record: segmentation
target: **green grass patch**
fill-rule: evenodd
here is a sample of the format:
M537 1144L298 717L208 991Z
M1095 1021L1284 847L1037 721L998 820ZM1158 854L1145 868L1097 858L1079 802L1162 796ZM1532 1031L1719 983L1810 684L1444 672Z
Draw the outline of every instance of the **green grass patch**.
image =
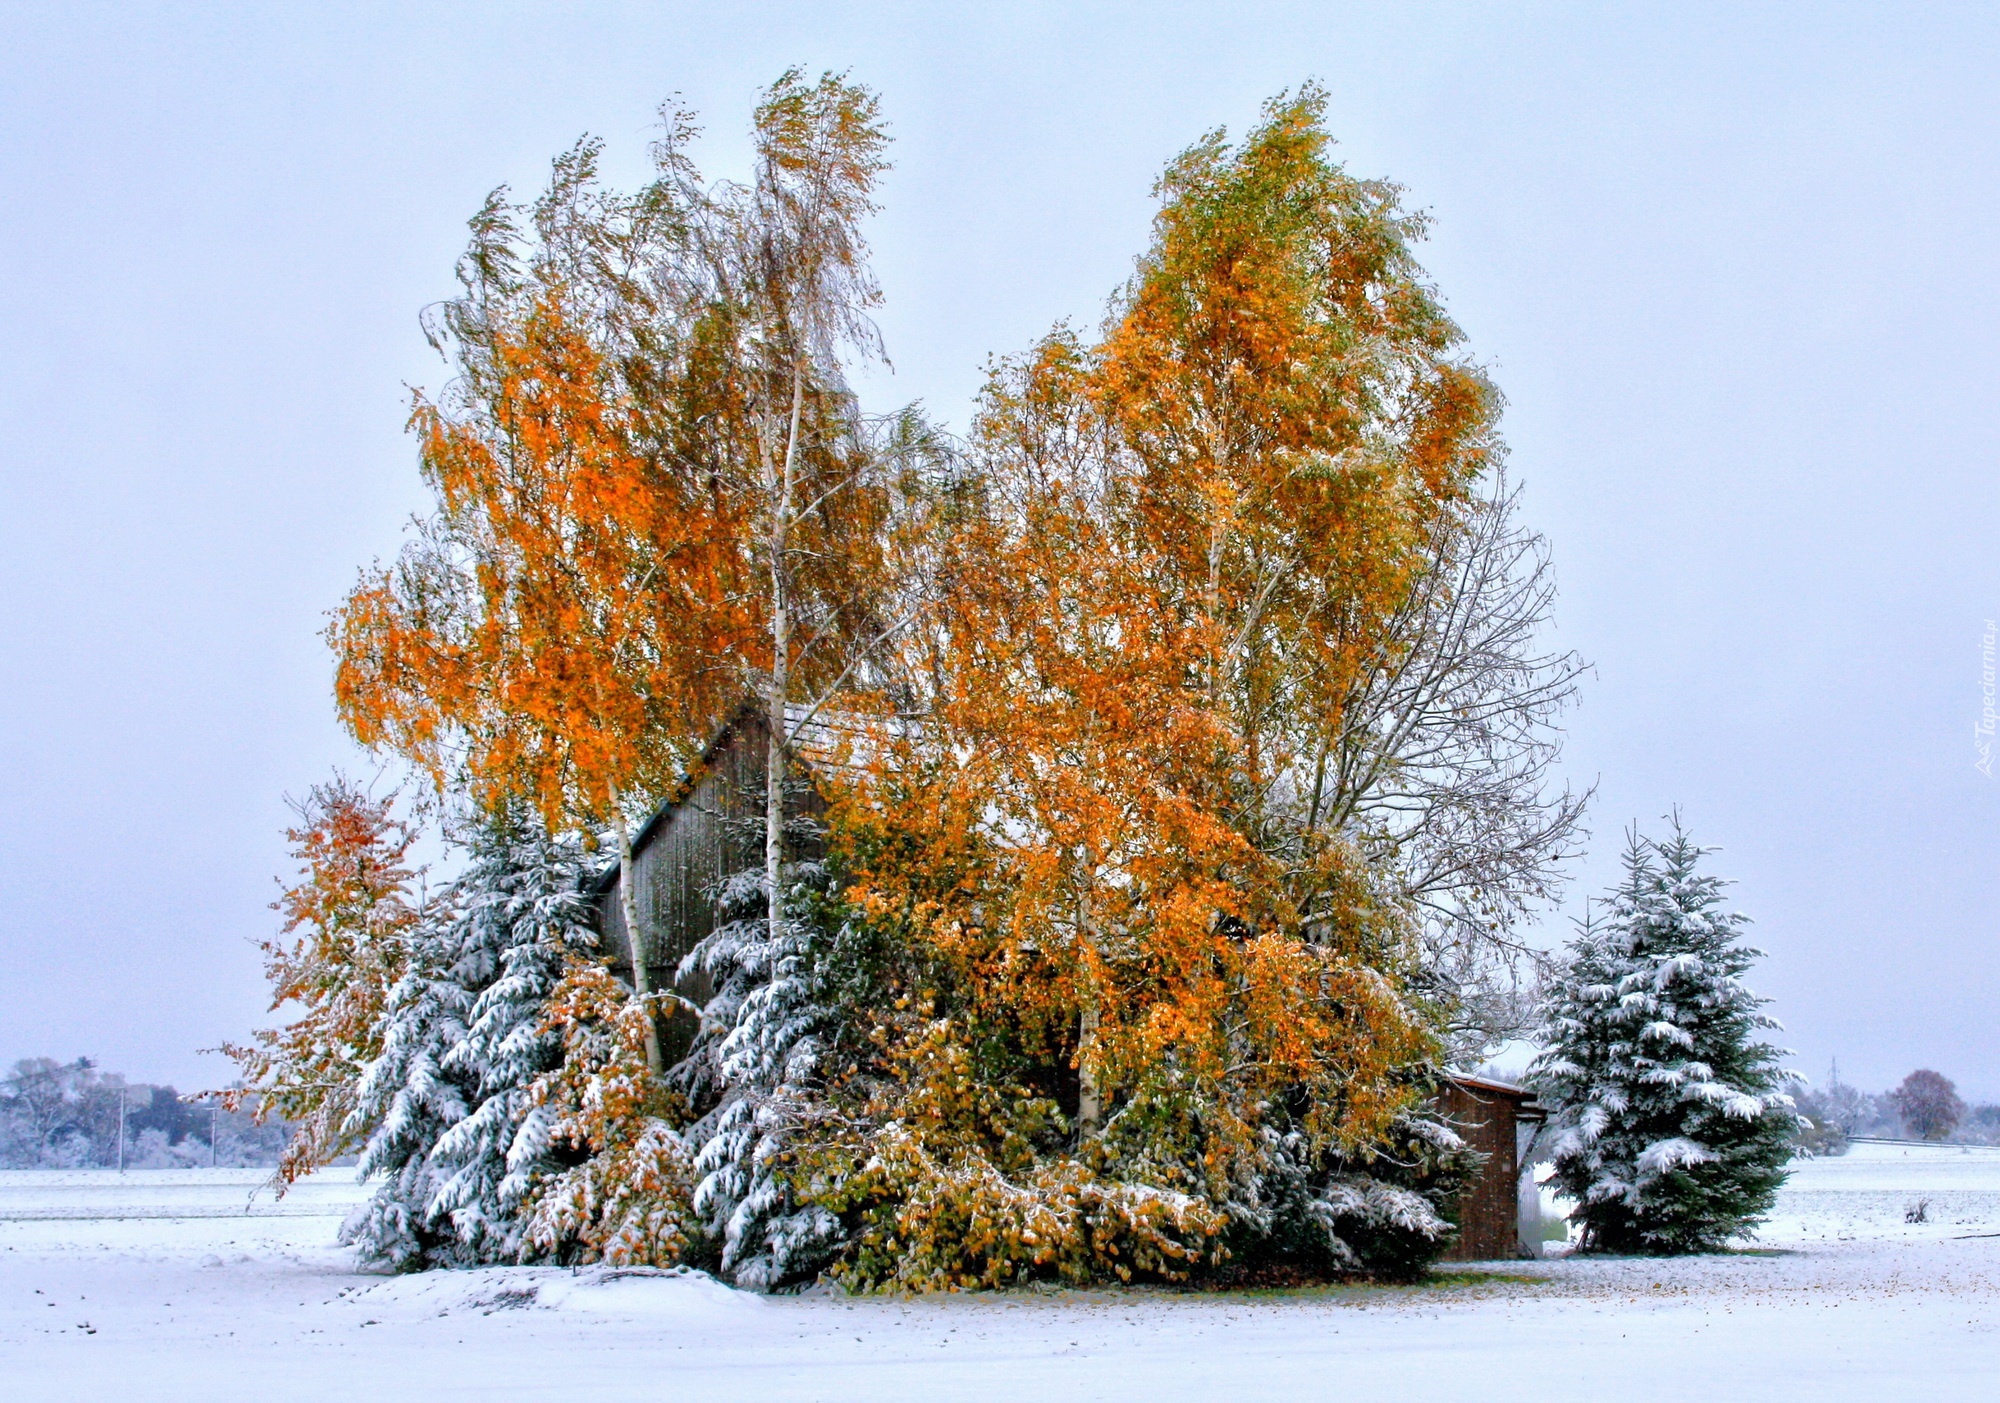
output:
M1209 1289L1206 1293L1256 1300L1303 1298L1356 1301L1398 1299L1427 1294L1457 1292L1485 1286L1542 1287L1551 1284L1546 1277L1516 1273L1436 1269L1414 1282L1389 1282L1361 1279L1333 1282L1257 1285Z

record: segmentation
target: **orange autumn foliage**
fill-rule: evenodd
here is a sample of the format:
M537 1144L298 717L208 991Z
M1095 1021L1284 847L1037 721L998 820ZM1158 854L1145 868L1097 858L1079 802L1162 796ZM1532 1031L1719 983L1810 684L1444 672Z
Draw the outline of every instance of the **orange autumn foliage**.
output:
M581 961L573 963L545 1011L544 1026L564 1039L561 1066L537 1079L528 1093L545 1140L579 1157L580 1162L541 1181L532 1192L523 1233L524 1254L566 1262L599 1261L622 1266L672 1266L687 1252L695 1228L687 1151L672 1126L677 1112L647 1071L643 1010L603 967Z
M1068 1058L1079 1071L1080 1150L1109 1174L1218 1195L1257 1153L1258 1126L1289 1097L1314 1144L1365 1152L1411 1099L1410 1072L1433 1048L1424 1012L1406 992L1414 926L1327 816L1325 763L1345 698L1420 566L1427 525L1487 467L1498 396L1456 352L1459 336L1422 283L1408 247L1420 224L1397 209L1392 188L1353 179L1327 158L1317 92L1278 101L1240 148L1212 136L1168 170L1154 244L1095 347L1061 330L989 384L950 543L941 549L933 612L905 652L918 719L885 728L836 809L836 831L858 860L853 896L878 919L902 924L941 964L969 1042L1004 1028L1020 1047Z
M339 657L336 694L343 716L362 743L389 748L417 762L440 783L462 777L481 795L528 795L553 821L606 812L615 788L655 794L671 783L740 682L725 660L755 636L731 569L740 525L723 499L644 449L628 392L558 286L536 288L517 313L490 327L481 401L454 415L420 396L412 417L426 477L438 495L438 513L392 570L378 571L355 590L329 632Z
M342 778L314 788L299 809L300 824L286 831L301 875L273 907L285 917L280 938L260 942L274 1011L296 1004L299 1016L282 1028L257 1031L250 1045L225 1043L221 1050L237 1062L247 1085L220 1095L230 1110L250 1100L260 1121L273 1116L293 1124L293 1135L279 1162L279 1178L286 1185L359 1145L369 1129L353 1122L359 1084L369 1062L381 1052L382 1023L390 989L407 965L406 935L419 917L408 887L417 874L405 864L416 834L392 814L393 798L373 799Z
M524 214L496 195L481 213L459 272L466 291L435 320L459 378L444 397L416 396L411 422L436 508L393 567L367 573L330 626L340 715L360 742L410 759L441 785L465 785L484 803L506 794L530 798L552 824L591 822L671 790L718 723L752 694L776 709L852 677L857 654L879 631L889 484L830 345L869 338L862 312L875 300L859 235L883 145L870 93L829 76L808 84L794 71L774 84L757 110L759 178L752 187L704 187L681 151L693 128L675 111L655 152L657 178L628 196L597 187L594 142L561 157L547 193Z
M391 569L368 573L331 623L339 712L356 739L414 762L438 787L489 808L522 797L554 828L613 824L629 878L628 821L674 788L720 721L754 695L772 720L772 785L787 771L786 719L796 698L814 709L864 673L883 620L886 462L843 382L836 345L870 343L864 312L876 299L860 234L885 143L872 93L829 74L810 84L795 70L773 83L755 112L757 176L751 185L704 188L682 151L693 127L670 108L653 181L629 196L598 187L593 141L558 159L548 191L524 213L495 193L479 216L459 274L465 289L432 323L460 376L445 397L417 396L411 423L437 507ZM765 839L773 886L784 855L781 804L771 803ZM642 947L632 949L639 995L658 992ZM638 920L629 879L619 892L628 927Z

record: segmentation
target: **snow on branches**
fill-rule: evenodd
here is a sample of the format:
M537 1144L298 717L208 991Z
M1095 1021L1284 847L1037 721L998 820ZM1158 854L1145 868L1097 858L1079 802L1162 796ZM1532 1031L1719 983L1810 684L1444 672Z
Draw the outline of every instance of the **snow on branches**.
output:
M593 949L597 939L581 886L591 869L575 837L546 835L534 810L520 805L489 815L471 836L467 866L410 932L407 968L388 995L380 1055L370 1064L359 1091L356 1119L373 1126L359 1168L386 1181L342 1233L366 1258L397 1267L507 1260L519 1253L522 1208L547 1157L548 1128L530 1092L537 1079L560 1063L562 1045L544 1012L572 957Z
M1279 96L1238 143L1212 133L1168 167L1151 243L1095 339L1062 326L990 375L969 440L954 444L911 411L869 420L847 371L877 351L864 237L887 142L874 94L841 78L786 73L757 107L752 180L706 185L687 158L688 118L671 110L649 183L628 196L601 187L594 141L565 153L539 201L489 200L433 332L455 379L412 416L435 506L393 568L364 576L331 626L342 720L482 819L465 873L398 938L339 1123L385 1183L349 1238L396 1266L524 1258L701 1263L744 1285L780 1290L831 1272L858 1286L932 1287L1294 1271L1410 1274L1444 1247L1469 1155L1418 1108L1446 1051L1495 1032L1516 920L1554 890L1582 802L1547 790L1577 660L1539 649L1554 591L1545 555L1500 475L1499 398L1414 257L1425 219L1335 162L1317 87ZM576 833L675 793L721 723L750 703L763 722L759 865L692 878L715 910L665 993L634 939L630 988L595 961ZM701 995L700 1026L683 1062L666 1067L657 1004ZM842 754L807 774L802 732L838 718ZM622 824L620 914L636 936L642 909ZM786 795L813 786L808 825Z
M646 1050L647 1007L600 964L573 958L562 982L550 993L542 1026L562 1036L561 1063L537 1078L530 1088L531 1109L508 1168L523 1175L552 1160L565 1166L545 1173L524 1200L522 1256L561 1262L597 1260L624 1266L676 1265L687 1252L694 1232L690 1167L685 1141L675 1127L682 1106L649 1073Z
M1674 815L1669 835L1658 842L1630 834L1623 881L1610 897L1608 914L1585 921L1552 988L1546 1010L1546 1053L1533 1065L1533 1085L1552 1113L1544 1133L1560 1190L1575 1200L1587 1247L1612 1251L1673 1252L1715 1250L1762 1219L1783 1180L1798 1119L1786 1088L1797 1078L1779 1067L1781 1052L1760 1036L1779 1027L1740 978L1762 953L1740 942L1746 918L1722 907L1723 879L1697 871L1704 854Z

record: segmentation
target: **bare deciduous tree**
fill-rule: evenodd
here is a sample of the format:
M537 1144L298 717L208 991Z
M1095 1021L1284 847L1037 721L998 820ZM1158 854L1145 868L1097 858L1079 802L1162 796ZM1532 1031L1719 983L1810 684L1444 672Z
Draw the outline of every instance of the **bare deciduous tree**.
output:
M1572 651L1549 651L1544 640L1557 590L1546 540L1518 520L1519 488L1501 474L1485 492L1439 522L1432 535L1429 565L1399 612L1375 666L1363 674L1346 705L1343 729L1313 790L1315 817L1344 831L1420 916L1428 982L1454 1006L1453 1050L1471 1054L1526 1025L1541 956L1517 938L1521 918L1559 893L1563 866L1587 835L1581 824L1588 795L1554 783L1562 738L1559 721L1588 665Z
M1926 1140L1943 1140L1949 1137L1963 1118L1966 1109L1952 1082L1937 1071L1922 1068L1910 1074L1889 1096L1907 1135Z

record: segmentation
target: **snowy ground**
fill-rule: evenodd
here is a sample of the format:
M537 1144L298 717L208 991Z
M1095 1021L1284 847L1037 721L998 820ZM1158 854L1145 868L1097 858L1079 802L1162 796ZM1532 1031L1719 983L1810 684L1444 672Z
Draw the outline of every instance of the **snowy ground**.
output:
M9 1400L227 1400L658 1399L1183 1399L1458 1397L1482 1400L1889 1400L1989 1398L2000 1363L2000 1235L2000 1197L2000 1152L1862 1145L1843 1158L1800 1165L1774 1219L1750 1252L1677 1262L1560 1260L1478 1266L1422 1287L1217 1296L1168 1292L1032 1293L910 1301L748 1297L696 1276L512 1269L388 1279L356 1274L332 1234L357 1190L345 1174L321 1176L275 1204L251 1171L0 1173L0 1394ZM1903 1221L1916 1200L1928 1199L1927 1223Z

